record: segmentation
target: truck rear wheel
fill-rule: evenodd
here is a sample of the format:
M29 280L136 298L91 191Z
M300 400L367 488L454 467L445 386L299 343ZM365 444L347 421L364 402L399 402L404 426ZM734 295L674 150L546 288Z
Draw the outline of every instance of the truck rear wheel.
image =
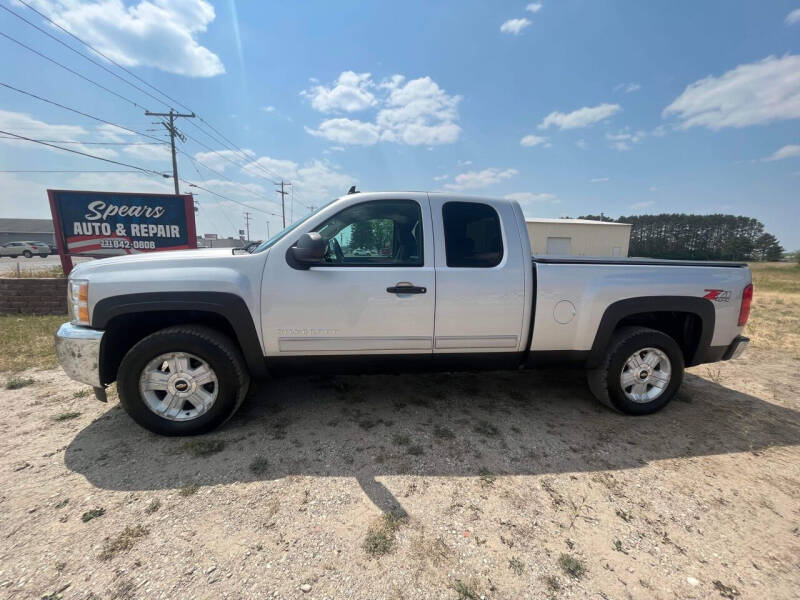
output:
M602 403L620 412L633 415L651 414L661 409L677 394L683 379L684 363L682 351L673 338L659 331L643 327L622 327L613 335L603 364L598 368L587 371L587 379L592 392Z
M172 436L201 434L213 430L232 416L243 400L249 385L249 378L240 351L228 337L209 327L189 325L165 328L146 337L133 346L120 363L117 387L122 406L137 423L155 433Z

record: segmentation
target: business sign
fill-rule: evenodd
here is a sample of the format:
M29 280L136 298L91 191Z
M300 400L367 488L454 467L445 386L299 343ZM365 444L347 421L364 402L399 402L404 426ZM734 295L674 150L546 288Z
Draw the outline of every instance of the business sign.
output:
M191 195L149 194L60 190L47 190L54 224L56 242L65 272L72 269L71 256L91 256L98 257L167 250L197 248L193 201Z

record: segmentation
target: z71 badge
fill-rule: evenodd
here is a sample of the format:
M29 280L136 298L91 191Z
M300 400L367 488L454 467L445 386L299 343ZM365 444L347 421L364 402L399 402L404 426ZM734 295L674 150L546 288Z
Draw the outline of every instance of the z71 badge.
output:
M705 289L706 295L703 297L706 299L718 302L729 302L731 297L731 290L713 289Z

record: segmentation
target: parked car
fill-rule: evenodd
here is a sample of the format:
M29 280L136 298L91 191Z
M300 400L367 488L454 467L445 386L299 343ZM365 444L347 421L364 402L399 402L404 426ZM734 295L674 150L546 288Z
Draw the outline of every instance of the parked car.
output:
M251 379L301 372L356 372L430 370L513 369L573 364L585 368L590 389L601 402L620 412L639 416L660 410L679 392L685 367L738 357L749 343L741 334L749 314L753 288L749 268L741 263L673 261L643 259L533 256L520 204L509 200L466 197L435 193L357 193L338 198L259 246L252 254L236 254L229 249L206 249L113 257L78 265L69 277L69 300L73 319L56 333L56 351L68 376L93 386L99 399L105 400L105 386L115 381L122 406L137 423L159 434L183 435L207 432L225 422L241 404ZM344 255L341 244L352 239L353 230L381 232L374 245L393 250L364 257Z
M16 241L14 242L9 242L0 246L0 256L7 256L13 258L20 256L24 256L30 259L34 254L43 258L47 257L51 252L50 246L44 242L28 241Z

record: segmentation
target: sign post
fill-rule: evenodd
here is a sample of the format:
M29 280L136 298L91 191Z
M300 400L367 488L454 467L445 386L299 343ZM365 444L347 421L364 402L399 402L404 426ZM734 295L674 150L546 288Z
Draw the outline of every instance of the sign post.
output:
M192 195L151 194L57 190L47 189L54 226L55 238L64 273L68 276L73 267L72 256L100 257L168 250L197 248L194 206Z

